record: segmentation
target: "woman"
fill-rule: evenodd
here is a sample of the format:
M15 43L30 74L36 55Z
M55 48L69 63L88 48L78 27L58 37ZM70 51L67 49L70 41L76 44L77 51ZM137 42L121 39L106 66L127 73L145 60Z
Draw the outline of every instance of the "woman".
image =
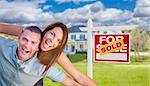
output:
M72 64L64 53L63 50L67 41L68 35L67 27L63 24L59 22L55 22L55 23L48 25L48 26L43 32L43 37L42 41L40 45L40 50L38 54L38 59L39 57L40 63L46 65L45 71L43 72L46 72L50 66L51 67L57 60L57 63L65 69L79 84L87 86L96 86L96 83L94 82L88 77L82 73L72 65ZM13 35L19 35L23 28L22 26L11 25L7 25L1 24L0 27L1 28L0 30L1 32Z

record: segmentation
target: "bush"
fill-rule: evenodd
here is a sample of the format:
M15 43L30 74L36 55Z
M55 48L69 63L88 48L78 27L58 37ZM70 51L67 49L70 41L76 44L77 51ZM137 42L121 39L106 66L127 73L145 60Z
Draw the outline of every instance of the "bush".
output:
M132 60L130 61L134 63L137 62L135 63L139 62L143 63L144 62L150 62L150 56L131 56L130 60Z

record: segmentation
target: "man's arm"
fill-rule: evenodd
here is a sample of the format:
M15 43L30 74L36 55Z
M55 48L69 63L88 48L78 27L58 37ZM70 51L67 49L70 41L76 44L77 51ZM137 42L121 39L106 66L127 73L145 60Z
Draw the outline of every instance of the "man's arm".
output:
M58 60L58 64L66 70L66 72L68 72L72 77L73 75L73 79L74 77L76 81L80 84L84 86L97 86L97 84L91 79L87 76L85 75L73 66L73 65L64 53L62 53L59 58Z
M16 25L9 24L0 24L0 33L3 33L12 35L17 36L21 33L23 28L25 27Z

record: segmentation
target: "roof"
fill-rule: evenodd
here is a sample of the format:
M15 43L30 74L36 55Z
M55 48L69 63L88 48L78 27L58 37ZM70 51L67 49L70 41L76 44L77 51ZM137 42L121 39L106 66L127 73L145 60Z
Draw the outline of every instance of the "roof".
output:
M69 33L79 32L83 32L80 30L80 27L86 27L82 25L76 25L78 26L73 26L69 28Z

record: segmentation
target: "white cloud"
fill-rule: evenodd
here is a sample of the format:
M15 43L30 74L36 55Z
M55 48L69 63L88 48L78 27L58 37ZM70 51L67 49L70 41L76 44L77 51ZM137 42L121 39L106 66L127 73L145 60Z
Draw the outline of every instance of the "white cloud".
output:
M45 5L43 8L43 10L47 10L51 8L53 6L49 5Z
M100 2L95 2L95 3L88 5L85 6L77 9L68 9L61 13L58 13L54 15L56 20L62 21L66 23L68 23L72 25L84 23L85 24L91 15L91 13L95 14L102 10L104 8L102 3Z
M116 22L129 19L132 17L133 13L129 11L125 10L122 10L114 8L105 8L101 2L95 2L95 3L87 5L83 7L76 9L68 9L61 13L59 13L55 14L56 21L57 20L62 21L66 23L70 23L69 24L71 23L71 25L76 24L86 24L89 18L91 17L96 25L104 22L109 22L111 21Z
M111 21L115 20L113 21L117 20L120 21L121 20L128 19L132 17L132 13L126 10L125 11L118 9L113 8L109 8L99 13L99 17L98 15L95 17L99 18L98 17L102 20L100 21L108 21L113 20Z
M134 24L139 25L139 29L144 30L150 31L150 17L144 17L146 18L142 17L135 17L134 19L134 17L125 23L130 24Z
M134 10L134 16L137 17L150 17L150 0L138 0L136 6Z
M56 2L61 3L72 2L77 4L81 2L86 2L97 1L95 0L55 0Z
M45 3L47 1L45 0L30 0L30 2L31 2L34 3L32 2L37 3ZM29 0L13 0L16 2L29 2Z
M150 32L150 0L138 0L136 4L136 6L134 10L134 16L131 20L127 21L130 23L137 24L141 27L140 28L149 30Z
M47 1L45 0L34 0L38 3L45 3Z
M122 1L129 2L134 1L132 0L124 0Z
M23 2L25 3L19 2L10 2L12 3L5 1L0 1L0 22L9 23L27 24L34 23L38 25L42 24L40 25L42 25L48 22L54 21L53 20L53 16L48 13L45 13L41 10L43 9L37 8L37 4L29 2Z

